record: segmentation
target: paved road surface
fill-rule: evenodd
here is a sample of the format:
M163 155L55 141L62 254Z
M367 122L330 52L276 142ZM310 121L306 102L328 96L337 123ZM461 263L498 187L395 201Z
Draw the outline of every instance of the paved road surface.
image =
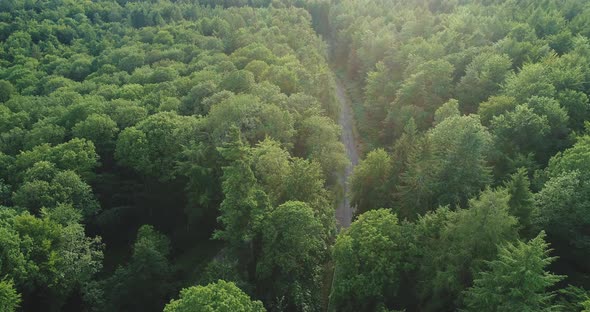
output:
M346 167L343 175L341 175L340 180L345 189L344 197L336 210L336 218L341 227L347 227L350 225L353 215L353 209L350 205L350 201L346 195L348 191L348 186L347 184L348 178L352 173L353 168L357 165L359 159L356 142L354 135L354 126L353 113L350 101L343 83L338 78L336 81L336 94L341 106L341 111L339 123L342 128L341 140L345 147L347 155L351 163Z

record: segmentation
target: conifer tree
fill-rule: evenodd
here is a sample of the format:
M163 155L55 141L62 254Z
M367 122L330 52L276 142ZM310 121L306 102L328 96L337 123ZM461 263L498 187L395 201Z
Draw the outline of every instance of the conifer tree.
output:
M550 252L549 245L545 240L545 233L541 232L538 236L527 243L521 242L506 245L500 249L498 256L495 260L488 262L489 269L479 273L474 281L474 286L465 292L466 311L490 312L513 311L531 312L556 311L557 306L553 304L554 294L548 290L550 288L562 279L562 276L554 275L545 269L557 258L549 256Z

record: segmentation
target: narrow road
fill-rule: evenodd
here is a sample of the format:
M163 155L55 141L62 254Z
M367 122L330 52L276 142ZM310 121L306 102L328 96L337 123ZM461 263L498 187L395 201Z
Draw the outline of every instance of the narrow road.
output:
M354 166L356 166L359 160L356 141L354 134L354 123L352 107L346 89L341 80L337 78L336 81L336 96L341 106L341 110L339 122L342 129L341 140L345 147L347 156L351 162L349 164L345 169L344 173L340 177L340 181L344 188L343 198L342 198L336 211L336 217L341 227L345 228L351 225L353 214L353 209L347 196L349 186L348 185L348 179L352 173Z

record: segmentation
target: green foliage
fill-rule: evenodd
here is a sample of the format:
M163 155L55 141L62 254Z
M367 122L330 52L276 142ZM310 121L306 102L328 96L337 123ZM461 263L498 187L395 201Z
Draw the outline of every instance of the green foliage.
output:
M332 120L327 117L321 116L313 116L303 120L299 134L299 141L302 148L301 154L309 158L318 162L321 166L326 178L333 178L334 174L342 171L349 161L346 156L344 146L339 140L340 134L340 128Z
M376 310L384 305L387 300L399 291L400 283L400 270L402 266L401 254L405 247L405 243L402 239L401 227L398 223L397 217L388 210L380 209L369 211L363 214L345 231L338 236L334 249L334 263L335 267L334 278L330 300L331 309L335 311L361 311Z
M459 309L467 292L481 293L519 265L495 269L490 264L542 249L540 243L510 243L545 230L559 257L551 268L571 276L564 282L588 288L588 140L584 127L589 118L590 44L590 9L585 1L438 1L325 0L126 1L98 0L89 2L9 0L0 2L0 205L0 238L0 310L14 310L20 293L22 311L160 311L178 289L206 281L231 280L275 311L318 311L327 308L332 263L336 271L330 309L338 311L447 311ZM341 198L340 174L348 164L338 124L339 111L332 67L351 91L361 146L369 152L350 178L350 196L359 219L336 239L333 262L327 257L336 237L334 206ZM193 310L263 310L262 306L228 283L188 288L168 309ZM481 310L542 310L553 305L535 306L525 300L551 294L539 286L527 294L507 291L503 284L492 292L507 298L492 304L468 303ZM580 295L563 309L582 310L588 298ZM101 233L106 243L104 270L102 241L84 233ZM517 289L509 278L502 278L510 288Z
M207 121L208 127L215 142L219 145L226 141L226 137L232 127L238 127L241 131L242 137L252 144L262 141L267 135L284 144L292 143L292 138L294 133L292 116L290 114L273 104L268 104L261 102L258 98L251 95L238 95L232 97L212 106Z
M504 191L485 190L480 196L469 201L469 208L450 215L447 222L440 232L440 237L437 245L433 247L432 254L427 253L428 265L422 267L420 275L429 280L421 286L422 296L432 296L431 301L427 303L428 309L433 311L445 306L452 306L461 292L469 286L475 273L481 270L485 261L494 259L498 251L498 246L506 242L512 241L517 238L517 219L509 215L509 195Z
M465 292L466 311L556 311L559 307L552 303L554 295L548 290L564 277L547 272L546 268L556 259L550 256L549 244L544 241L545 235L542 231L538 236L526 243L509 244L499 249L497 260L487 262L489 269L478 273L474 281L474 286Z
M548 177L555 177L569 171L579 171L580 175L587 176L590 174L590 168L587 161L585 161L590 154L590 136L584 135L577 138L577 141L574 146L562 152L558 153L549 161L549 165L547 168Z
M408 77L403 83L398 90L394 101L388 115L388 123L392 126L394 130L404 125L410 117L415 119L419 129L425 129L431 125L435 110L444 103L451 97L453 65L445 60L438 60L436 61L429 61L419 65L411 69L412 71L408 73Z
M0 83L0 102L4 102L8 101L15 92L15 90L13 86L10 82L5 80L1 80Z
M142 121L134 127L130 127L124 130L118 137L115 155L120 164L130 167L142 174L158 178L165 181L174 178L176 162L183 149L183 145L188 144L195 133L199 120L193 117L183 117L170 112L162 112L151 116Z
M531 235L532 220L534 208L534 202L533 195L530 189L530 182L525 169L521 167L516 173L512 175L510 180L505 183L505 186L510 196L510 199L508 203L510 208L510 213L518 219L521 230L521 234L524 234L525 237Z
M478 104L488 99L488 97L498 92L510 72L512 64L510 58L506 55L491 53L482 53L474 58L465 70L465 74L461 79L457 86L458 100L462 105L463 111L470 112L474 112Z
M250 72L244 70L232 71L226 78L225 76L224 80L220 83L222 88L233 92L237 94L242 93L247 93L252 87L255 82L254 79L254 75Z
M388 179L390 178L392 169L392 161L390 156L382 149L377 149L369 153L355 168L349 182L351 191L350 193L351 203L355 208L355 213L359 215L369 210L381 207L387 207L391 196L388 192L389 183Z
M98 151L100 151L104 154L109 152L114 146L114 139L119 129L118 128L116 122L106 115L92 114L86 120L78 123L73 127L72 132L75 137L83 138L93 142Z
M24 298L31 298L47 304L47 310L59 310L69 296L91 280L102 267L102 243L99 237L94 238L86 237L84 227L73 220L67 224L59 224L47 217L37 218L27 213L19 214L8 208L2 207L2 214L0 220L0 243L2 247L0 273L14 280L17 289L22 293Z
M491 137L486 128L482 126L478 118L470 116L446 118L430 131L428 135L432 150L434 164L432 168L435 178L433 189L435 197L440 205L450 205L464 204L466 200L474 195L490 182L490 176L486 161L486 157L491 145Z
M526 155L540 150L544 148L544 143L547 138L550 131L550 126L548 123L547 116L538 115L528 105L518 105L513 111L494 117L493 117L490 128L495 137L497 148L506 156L510 158L519 155ZM501 159L501 163L510 163L505 159Z
M590 222L586 209L588 202L589 189L587 180L583 178L579 171L568 171L555 176L546 182L542 190L535 195L535 201L538 212L534 222L541 228L546 230L549 239L557 249L561 257L575 262L584 267L588 265L583 259L590 253L590 246L588 243L588 235L584 232Z
M461 114L459 110L459 103L456 99L451 99L436 110L434 116L434 123L435 125L439 124L448 118L461 116Z
M21 301L21 297L14 288L13 282L11 281L2 280L0 283L0 311L13 312L18 308Z
M285 182L291 174L291 157L287 151L280 147L280 143L267 137L265 140L258 143L256 147L252 150L253 158L253 167L255 171L257 179L261 184L271 200L271 203L276 204L286 196L287 192L286 188L287 186Z
M187 288L181 290L179 299L173 300L164 307L164 312L182 312L205 311L209 311L228 312L232 311L241 312L261 312L266 311L260 301L252 301L249 296L242 291L232 283L219 280L218 282L210 284L206 286L195 286Z
M222 187L225 198L220 206L221 214L218 219L224 228L215 232L215 237L226 241L234 248L239 247L252 240L252 236L259 225L263 215L269 204L267 195L260 189L256 183L256 179L251 168L252 161L250 148L244 145L238 128L231 128L230 141L223 147L219 149L220 153L230 164L223 168Z
M555 88L550 79L547 68L541 64L526 64L518 74L513 74L507 78L505 89L507 95L515 98L520 103L524 103L532 96L553 97L555 93Z
M26 151L44 143L48 143L52 145L57 145L64 141L66 131L63 127L53 124L51 120L44 119L39 121L33 125L24 138L24 143L23 147Z
M129 263L125 266L119 267L109 279L104 284L104 291L108 310L128 310L161 311L164 306L166 299L172 292L171 282L172 268L167 258L170 252L170 243L167 237L156 231L151 225L143 225L137 232L137 237L133 246L133 252Z
M505 113L514 110L517 106L514 98L506 96L491 96L487 101L483 102L479 105L478 112L482 122L485 126L489 126L495 116L503 115Z
M36 163L40 161L47 161L55 164L58 169L63 170L71 170L85 178L90 178L92 175L92 171L98 164L98 156L95 151L95 147L93 143L84 139L75 138L67 142L51 147L47 144L39 145L31 150L20 153L15 160L15 166L20 170L25 170L31 167Z
M256 276L259 294L270 302L279 299L283 308L291 310L313 310L318 306L320 290L321 266L326 255L326 249L324 231L320 222L316 217L311 207L303 202L289 201L268 212L265 216L261 226L261 253L258 257L256 268Z
M36 180L26 181L13 195L13 201L15 205L27 209L33 213L38 213L42 207L50 208L58 206L60 204L70 204L82 213L86 218L95 215L99 209L99 205L93 195L90 186L83 181L77 174L72 171L61 171L63 172L50 173L50 179L44 180Z

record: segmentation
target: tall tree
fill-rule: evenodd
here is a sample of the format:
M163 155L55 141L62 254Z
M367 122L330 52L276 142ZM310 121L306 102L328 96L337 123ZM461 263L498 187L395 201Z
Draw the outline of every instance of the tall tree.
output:
M374 209L385 208L389 206L391 198L391 186L389 182L392 172L392 161L390 156L382 149L377 149L369 153L366 158L359 163L354 169L349 181L350 187L350 193L347 195L351 198L351 203L355 208L355 213L359 215L369 210Z
M552 178L546 183L541 191L535 195L537 214L534 220L536 225L545 230L550 241L559 253L562 261L570 261L583 268L589 268L587 261L583 260L590 256L590 249L589 236L585 230L590 224L590 217L587 212L587 208L590 201L590 186L584 175L577 171L569 171Z
M20 296L14 288L14 285L12 281L2 280L0 282L0 310L7 312L14 312L19 306L21 300Z
M491 145L492 137L486 128L482 126L477 116L456 116L445 119L428 133L429 140L432 148L434 165L431 169L434 173L435 177L434 193L439 205L459 205L464 206L469 198L481 191L491 181L490 170L486 162Z
M270 211L265 215L261 228L261 253L257 258L256 275L258 290L261 297L266 298L267 306L288 311L320 311L320 300L321 265L327 255L327 248L321 223L316 217L311 207L305 203L291 201L285 203Z
M530 189L530 182L527 175L527 171L523 168L522 168L512 175L510 180L505 183L505 186L510 196L510 199L508 203L510 208L510 213L518 219L520 227L520 231L525 237L531 234L532 226L532 219L534 207L534 203L533 194Z
M402 267L402 259L406 242L402 238L402 227L398 222L396 215L385 209L370 210L363 214L347 229L338 236L334 249L334 277L330 299L330 306L332 311L375 311L392 304L391 300L402 286L400 282L400 271Z
M465 299L466 311L481 311L485 312L510 311L558 311L559 306L553 303L555 295L549 290L564 277L547 272L547 268L556 258L549 256L551 250L545 240L545 232L541 233L527 243L522 242L510 243L500 248L497 259L487 262L488 268L477 274L472 287L465 291Z
M218 150L228 163L223 169L222 186L224 197L223 201L220 206L221 213L218 219L223 226L223 229L217 230L214 237L225 240L234 248L242 248L252 242L253 236L265 212L268 208L269 202L267 195L258 187L256 178L252 169L252 161L251 150L243 142L238 128L232 126L227 143Z
M170 242L166 236L157 232L151 225L143 225L137 232L137 237L133 247L133 252L128 265L117 268L112 276L104 282L104 291L108 310L128 310L161 311L172 292L171 282L172 268L168 260L170 249Z
M426 298L424 307L430 312L457 305L457 299L462 291L471 285L474 274L481 270L485 261L494 259L497 254L499 245L515 240L518 236L517 231L517 220L509 214L509 196L505 190L492 191L488 189L481 193L478 198L474 198L469 201L469 208L458 211L450 216L441 233L439 243L435 245L433 250L425 264L421 266L419 274L430 281L422 283L423 287L420 291Z

